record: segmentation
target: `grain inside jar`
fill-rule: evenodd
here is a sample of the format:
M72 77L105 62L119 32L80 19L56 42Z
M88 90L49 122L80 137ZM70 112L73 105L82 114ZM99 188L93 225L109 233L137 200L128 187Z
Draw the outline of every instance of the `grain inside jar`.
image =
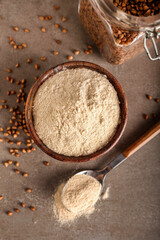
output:
M157 0L137 0L133 1L125 0L112 0L108 1L102 0L97 1L93 0L80 0L79 7L79 16L82 23L95 43L99 49L101 54L107 59L107 61L113 64L121 64L138 54L144 50L143 42L143 38L145 34L144 31L141 32L132 28L132 19L134 15L138 20L142 17L154 16L160 13L160 2ZM125 29L123 20L126 18L126 13L127 15L128 21ZM136 29L141 28L141 26L137 24ZM119 21L115 20L117 16L119 19ZM117 8L124 12L119 11L118 13ZM130 18L129 15L133 15Z

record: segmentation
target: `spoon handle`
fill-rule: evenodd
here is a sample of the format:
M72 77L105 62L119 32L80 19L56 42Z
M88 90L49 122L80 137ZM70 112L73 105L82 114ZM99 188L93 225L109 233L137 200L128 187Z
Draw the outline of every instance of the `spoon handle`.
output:
M115 159L111 162L110 162L108 166L107 166L101 170L97 171L99 174L98 178L102 181L103 179L110 170L116 167L126 160L126 159L134 153L140 148L148 142L153 138L159 133L160 133L160 121L157 123L143 135L130 146L125 150Z
M126 158L130 156L134 153L144 145L152 139L159 133L160 133L160 121L158 122L150 129L143 135L130 146L125 150L124 149L123 154Z

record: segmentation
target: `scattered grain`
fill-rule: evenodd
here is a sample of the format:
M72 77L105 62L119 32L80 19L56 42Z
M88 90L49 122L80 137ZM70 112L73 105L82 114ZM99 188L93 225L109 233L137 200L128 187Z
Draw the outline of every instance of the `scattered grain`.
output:
M46 32L46 28L45 27L41 27L41 32Z
M63 28L62 31L62 33L67 33L67 29Z
M8 68L7 71L9 73L13 72L12 71L12 70Z
M14 162L12 160L8 160L8 164L10 165Z
M20 64L18 62L15 66L16 68L20 67Z
M55 55L58 55L60 53L57 51L53 51L54 56Z
M11 148L9 150L10 153L14 152L14 150L15 149Z
M61 8L57 5L54 6L55 10L59 10Z
M48 20L51 20L52 18L53 17L49 15L48 18Z
M56 40L57 45L58 44L61 44L61 41L60 40Z
M34 67L36 67L34 68L38 70L39 69L39 65L37 64L36 63Z
M69 59L67 60L72 60L73 58L74 57L70 55L66 57Z
M4 162L4 166L7 167L8 167L8 162Z
M5 141L8 142L10 141L9 138L5 138Z
M14 208L14 210L17 214L18 213L21 211L17 208Z
M84 52L87 56L88 55L90 54L89 50L84 50Z
M152 100L152 96L151 96L147 94L146 97L147 99Z
M31 31L27 28L25 28L24 31L25 32L27 33Z
M27 143L26 146L29 147L31 146L31 143Z
M23 46L22 45L18 45L18 47L21 51L23 48Z
M34 206L31 206L29 207L31 211L35 211L36 210Z
M14 32L15 31L19 31L19 28L17 27L13 27Z
M22 203L19 204L24 208L25 207L25 203L22 202Z
M22 43L22 47L26 48L27 46L27 44L26 43Z
M31 147L31 151L36 151L36 148L35 147Z
M13 212L12 211L8 211L7 214L8 216L12 216L13 214Z
M22 79L21 82L23 85L25 83L25 79Z
M44 16L39 16L40 21L41 20L44 20Z
M58 28L61 26L58 24L54 24L55 27Z
M31 188L26 188L26 192L30 193L31 192L32 192Z
M26 148L26 152L30 153L31 151L32 150L28 148L27 150Z
M27 63L31 63L32 62L30 58L28 58L27 61Z
M15 41L11 41L10 44L11 45L15 45Z
M5 141L8 142L10 141L9 138L5 138Z
M64 22L67 21L67 18L63 16L61 19L63 23Z
M149 117L149 115L148 114L144 114L144 118L146 121Z
M45 61L46 59L46 57L41 57L41 61Z
M16 143L19 147L21 145L21 141L17 141Z
M157 103L159 103L160 101L160 99L156 98L155 101Z
M2 135L7 136L8 136L10 135L6 132Z
M19 153L15 153L16 158L17 157L20 157L20 154Z
M75 50L72 52L76 55L79 55L80 51L79 50Z
M17 167L19 167L19 162L17 160L15 163L16 168Z
M18 47L16 44L12 47L15 49L19 48Z
M49 166L50 164L48 161L44 161L43 163L45 166Z
M26 172L25 172L21 175L24 177L28 177L28 173Z
M12 77L10 80L10 83L14 83L14 79Z
M20 85L21 82L20 81L16 81L16 85Z
M26 149L22 149L22 151L21 149L22 153L26 153Z
M4 128L2 127L0 127L0 132L3 132L4 130Z
M12 90L10 92L11 96L12 95L16 94L16 91Z

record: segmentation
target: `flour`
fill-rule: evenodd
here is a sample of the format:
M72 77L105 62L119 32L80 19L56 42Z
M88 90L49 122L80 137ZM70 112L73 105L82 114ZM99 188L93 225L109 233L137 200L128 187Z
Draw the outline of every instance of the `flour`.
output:
M87 217L94 212L95 208L94 206L91 207L86 210L87 211L82 212L74 213L67 210L64 206L62 202L62 197L61 199L62 193L62 191L65 184L63 182L57 189L56 193L54 195L54 201L53 210L56 217L56 218L61 225L71 223L81 216L83 216L83 215Z
M85 175L75 175L69 179L67 183L63 183L59 186L58 187L56 192L54 195L54 203L53 208L56 218L61 225L71 223L81 216L89 217L95 210L95 204L99 198L103 200L108 198L109 196L109 191L110 187L108 187L103 195L104 196L100 196L101 189L101 185L97 180L92 177Z
M81 69L74 69L62 71L47 79L40 87L35 97L33 111L35 129L41 140L52 150L60 154L71 156L87 155L100 149L108 143L115 133L120 122L120 108L117 93L112 85L104 75L88 69L83 68Z
M70 211L74 213L78 213L85 210L89 207L93 206L97 201L99 197L101 190L101 184L94 178L93 177L82 174L78 175L75 175L69 179L69 180L65 186L62 197L62 201L65 207Z
M110 187L106 187L108 188L103 192L102 197L101 195L102 200L105 200L109 198L109 195Z

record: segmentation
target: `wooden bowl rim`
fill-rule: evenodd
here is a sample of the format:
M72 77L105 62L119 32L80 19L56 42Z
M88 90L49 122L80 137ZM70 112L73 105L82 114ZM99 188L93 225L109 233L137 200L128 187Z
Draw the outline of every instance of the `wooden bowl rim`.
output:
M125 128L127 121L127 103L125 95L120 84L116 78L109 72L105 69L96 64L84 61L74 61L70 62L67 62L63 63L51 68L39 77L39 79L35 82L31 88L27 98L25 110L25 113L26 123L31 136L38 147L42 150L47 154L53 158L64 162L72 162L76 163L90 161L95 159L105 154L111 150L116 144L119 140ZM41 85L50 77L61 71L63 71L67 69L74 69L77 68L86 68L100 73L107 76L107 78L114 87L117 92L118 97L120 102L121 114L121 122L119 125L115 134L106 146L95 152L88 155L78 156L79 157L71 156L66 156L62 154L59 154L53 151L46 146L38 136L34 127L33 112L33 103L36 93Z

